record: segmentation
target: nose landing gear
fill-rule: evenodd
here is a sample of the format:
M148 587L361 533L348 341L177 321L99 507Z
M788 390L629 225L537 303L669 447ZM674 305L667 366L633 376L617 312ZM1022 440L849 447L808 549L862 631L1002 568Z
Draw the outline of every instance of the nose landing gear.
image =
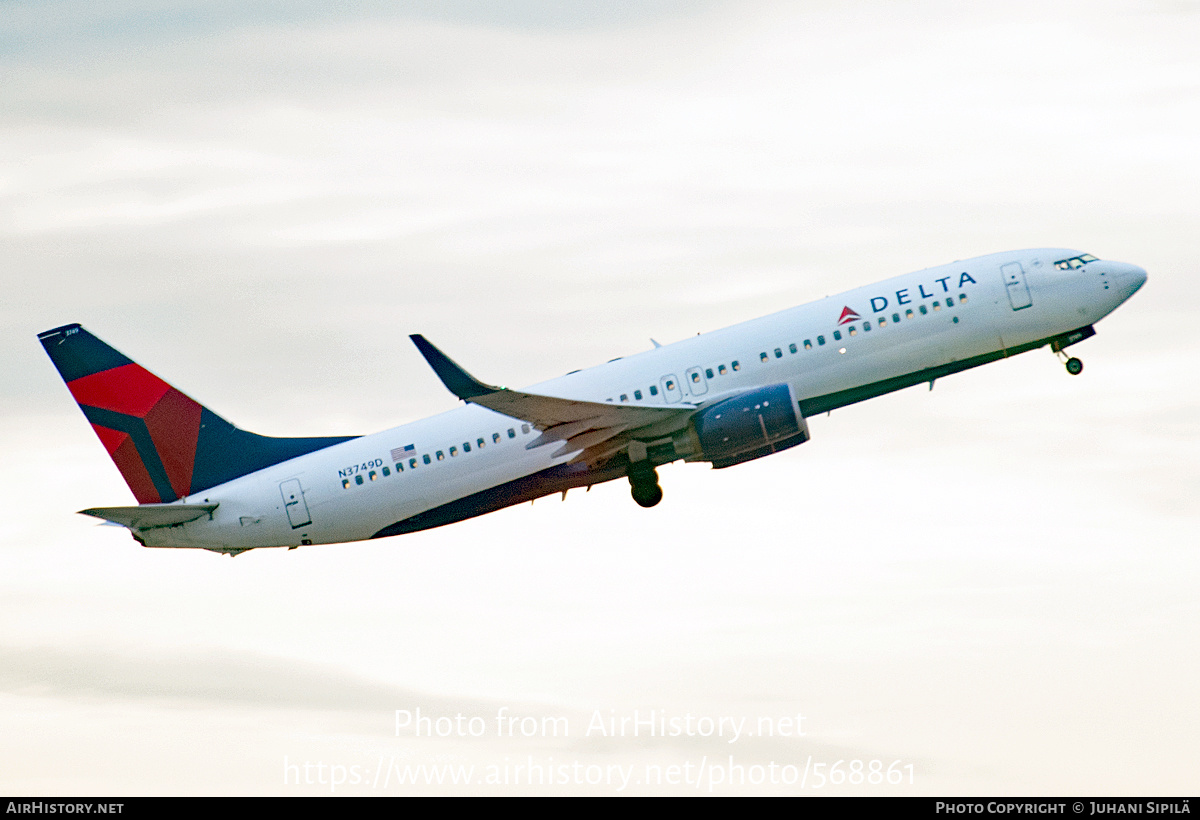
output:
M1071 375L1079 375L1083 370L1083 363L1080 359L1073 357L1068 357L1060 349L1054 352L1063 363L1067 371Z
M662 500L663 492L658 483L658 477L655 469L649 462L639 461L630 465L627 475L631 488L631 496L638 505L644 508L649 508L655 506Z
M1070 375L1079 375L1083 370L1083 362L1078 358L1070 357L1064 352L1064 348L1095 335L1094 329L1090 325L1052 339L1050 345L1052 351L1064 364L1067 371Z

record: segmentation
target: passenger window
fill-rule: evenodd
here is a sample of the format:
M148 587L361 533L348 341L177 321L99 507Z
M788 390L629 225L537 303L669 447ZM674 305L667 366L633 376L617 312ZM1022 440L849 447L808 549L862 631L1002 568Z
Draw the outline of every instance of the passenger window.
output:
M940 311L941 307L940 302L938 301L934 301L932 305L935 312Z
M477 445L479 449L483 449L485 445L485 439L483 438L478 438L477 441Z
M698 384L700 381L700 376L699 372L694 372L690 374L693 384Z
M463 445L463 449L464 453L467 453L471 451L471 446L469 442L464 442Z
M857 335L857 331L855 327L856 326L851 325L848 329L849 335L853 337Z
M438 461L442 461L445 460L445 456L443 452L444 451L438 450L440 451L436 451L436 457Z
M949 307L953 307L954 304L953 299L948 297L946 300L946 306Z
M967 295L964 293L960 293L959 300L960 305L966 303L967 301Z
M869 321L864 321L863 327L864 331L870 331L871 329L871 325Z
M760 353L760 360L763 364L769 361L769 357L766 351Z
M458 453L457 447L452 445L449 449L449 453L451 457L455 457Z
M493 433L493 443L498 443L501 441L501 437L500 433L496 432L497 433Z
M634 396L635 400L642 400L643 396L642 391L638 390L634 390Z
M887 326L887 321L888 321L885 317L881 317L878 321L878 326L882 328Z
M507 431L508 438L512 439L516 437L515 429L511 428L510 427Z
M721 364L718 368L718 374L722 376L727 374L727 369L725 365Z
M526 424L521 425L521 430L523 434L529 434L531 430L530 425Z
M388 477L391 473L389 468L385 466L382 469L382 473L384 477ZM397 465L398 470L402 469L401 465Z
M619 399L623 402L628 402L628 394L621 394Z
M342 480L342 485L344 489L348 489L350 485L350 480L347 478Z
M714 378L714 374L712 369L711 368L707 368L705 372L707 378L710 379Z
M429 454L424 454L423 456L423 460L426 465L432 464L431 463L431 458Z
M818 345L821 346L825 345L826 343L825 339L823 335L819 335L817 338Z
M792 355L798 352L797 345L794 343L789 344L789 351Z
M893 323L898 323L901 321L898 313L894 313L892 319Z
M673 380L668 380L665 385L665 388L669 391L675 390L675 384Z
M833 332L833 338L840 341L842 337L841 333L838 329Z
M732 370L736 372L740 370L740 366L739 361L735 360L731 363Z
M923 304L921 304L918 309L922 315L927 315L928 311L927 307Z
M910 319L914 318L914 313L912 309L907 309L905 312L905 318Z
M375 481L377 478L377 474L375 470L371 470L369 473L369 477L371 481Z
M776 358L782 358L782 350L779 348L775 348L774 353Z
M804 342L804 348L807 350L811 349L813 345L812 346L811 340L806 339Z
M657 386L656 386L651 385L649 389L650 395L655 396L658 394Z
M359 474L355 476L355 483L358 485L362 485L364 482L363 475Z
M411 458L409 462L409 465L410 469L415 469L417 466L417 459L415 458Z

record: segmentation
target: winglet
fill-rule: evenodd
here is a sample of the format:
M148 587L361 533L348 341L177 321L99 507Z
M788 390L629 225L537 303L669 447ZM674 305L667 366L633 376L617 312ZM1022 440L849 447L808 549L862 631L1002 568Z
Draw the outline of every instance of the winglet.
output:
M411 334L410 338L438 376L452 393L464 401L469 401L473 398L502 390L502 388L484 384L473 377L420 334Z

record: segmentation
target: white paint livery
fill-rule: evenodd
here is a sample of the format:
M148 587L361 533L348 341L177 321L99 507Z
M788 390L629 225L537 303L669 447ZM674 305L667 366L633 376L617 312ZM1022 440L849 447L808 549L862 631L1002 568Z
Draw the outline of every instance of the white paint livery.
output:
M1123 303L1147 281L1144 269L1064 249L1040 249L995 254L908 274L537 384L520 393L494 388L474 380L421 337L413 337L439 375L468 404L427 419L319 449L200 491L170 504L84 511L124 525L146 546L203 548L233 554L252 548L350 542L438 526L567 489L628 476L637 502L651 507L661 496L654 467L680 458L729 466L808 440L803 418L1049 344L1055 352L1093 334L1092 325ZM730 435L709 432L725 423L754 440L739 451L709 452L730 441ZM1071 357L1067 370L1077 374L1083 366Z

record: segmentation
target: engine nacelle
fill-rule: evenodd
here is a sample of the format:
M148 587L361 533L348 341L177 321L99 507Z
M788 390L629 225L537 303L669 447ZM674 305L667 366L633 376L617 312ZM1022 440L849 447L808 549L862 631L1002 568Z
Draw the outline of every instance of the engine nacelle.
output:
M676 451L686 453L687 461L711 461L715 468L723 468L771 454L805 442L810 438L806 421L801 413L792 386L785 383L756 389L720 401L697 412L686 431L676 437Z

